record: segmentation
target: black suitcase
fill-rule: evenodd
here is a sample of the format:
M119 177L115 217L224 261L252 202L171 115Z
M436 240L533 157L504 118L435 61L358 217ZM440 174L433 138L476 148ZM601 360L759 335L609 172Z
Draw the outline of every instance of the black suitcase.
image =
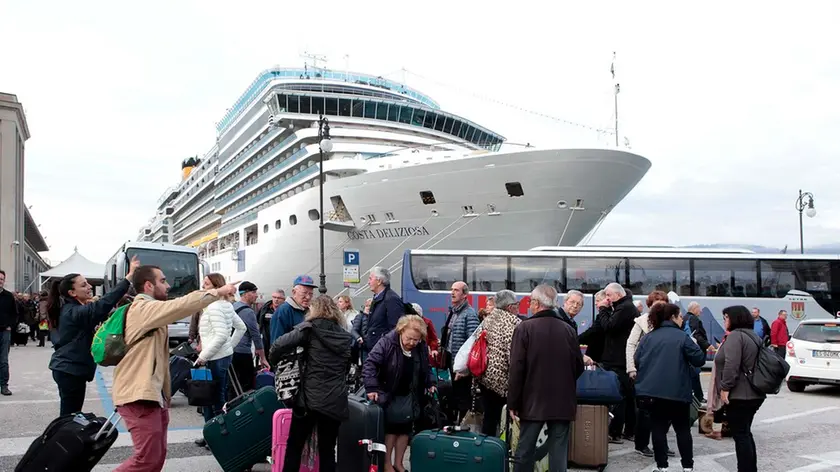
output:
M377 446L370 452L367 445L360 443L364 441L371 441L376 445L384 444L385 435L384 422L384 412L380 406L370 403L363 396L352 395L348 396L349 419L341 424L338 436L338 451L337 472L366 472L370 470L371 460L376 460L381 469L383 455Z
M65 471L90 472L97 464L117 439L119 434L115 426L120 422L111 423L116 411L109 418L99 417L90 413L80 413L64 415L56 419L48 426L43 434L34 441L15 468L15 472L61 472Z
M177 356L182 357L194 362L198 359L198 352L194 349L190 343L186 342L182 342L177 346L170 350L170 356Z
M172 355L169 360L169 364L171 383L171 394L173 395L180 391L186 395L186 383L190 376L193 363L189 360L183 357L175 355Z

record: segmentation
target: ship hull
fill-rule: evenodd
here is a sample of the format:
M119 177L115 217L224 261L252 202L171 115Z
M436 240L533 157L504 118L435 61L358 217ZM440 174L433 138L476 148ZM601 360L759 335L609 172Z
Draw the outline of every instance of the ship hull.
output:
M392 275L392 287L399 292L401 262L405 249L432 249L515 250L547 245L576 245L640 181L650 167L650 162L643 157L623 151L596 149L566 149L491 153L464 158L392 168L383 160L384 169L328 181L324 185L325 215L332 207L332 197L340 197L352 219L353 231L330 229L324 230L326 286L330 295L351 294L357 301L370 294L366 289L367 273L375 265L390 268ZM263 299L267 299L275 289L285 289L288 295L296 275L310 274L317 283L319 271L319 190L316 185L258 212L257 220L257 242L207 257L212 267L234 281L248 280L258 285ZM346 287L344 281L344 253L347 249L359 253L360 283ZM507 184L521 185L522 196L510 196ZM425 204L419 193L431 191L436 203Z

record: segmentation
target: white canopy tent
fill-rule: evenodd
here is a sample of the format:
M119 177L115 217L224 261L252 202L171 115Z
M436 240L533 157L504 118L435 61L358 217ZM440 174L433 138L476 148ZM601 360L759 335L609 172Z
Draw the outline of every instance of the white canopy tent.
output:
M93 262L83 256L79 253L77 248L74 248L73 254L61 263L47 271L40 274L40 283L42 288L50 279L57 278L61 278L68 274L75 273L82 275L87 279L90 284L96 286L102 284L105 273L105 265Z

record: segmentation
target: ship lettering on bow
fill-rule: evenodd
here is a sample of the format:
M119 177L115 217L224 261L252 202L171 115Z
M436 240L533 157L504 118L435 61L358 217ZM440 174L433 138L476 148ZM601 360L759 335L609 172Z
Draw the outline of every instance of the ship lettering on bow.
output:
M402 227L397 227L376 229L372 229L356 231L351 231L347 234L350 240L357 240L380 239L395 238L415 236L426 236L431 235L425 227L426 226L406 226Z

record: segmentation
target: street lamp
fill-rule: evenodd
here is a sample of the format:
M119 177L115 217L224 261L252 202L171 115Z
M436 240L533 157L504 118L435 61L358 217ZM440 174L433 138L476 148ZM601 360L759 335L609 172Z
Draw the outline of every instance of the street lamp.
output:
M325 251L324 218L324 175L323 171L324 159L324 154L332 151L333 146L330 137L330 128L328 119L320 114L318 123L319 129L318 133L319 145L319 212L320 222L319 226L320 248L320 258L319 293L323 294L327 293L325 269Z
M804 255L803 225L803 210L810 219L816 216L816 210L814 207L814 197L812 193L808 192L803 192L800 188L798 198L796 201L796 208L799 213L800 244L800 253Z

